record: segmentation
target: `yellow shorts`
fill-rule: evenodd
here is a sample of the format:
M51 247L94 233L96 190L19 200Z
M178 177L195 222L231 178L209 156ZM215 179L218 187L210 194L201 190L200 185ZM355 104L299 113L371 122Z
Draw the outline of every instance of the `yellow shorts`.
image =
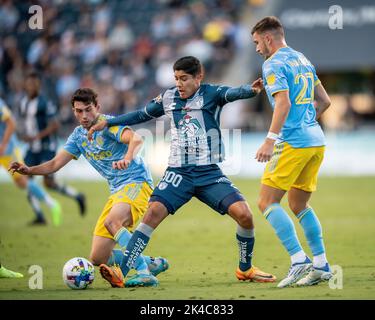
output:
M24 162L23 160L22 153L20 149L16 147L17 148L14 148L12 153L13 154L0 156L0 166L2 166L7 170L12 162L15 161L22 163ZM15 180L22 176L22 175L16 172L12 176L13 180Z
M275 188L287 191L291 188L296 188L308 192L312 192L316 190L318 173L321 164L324 157L325 146L302 148L294 148L286 142L284 142L279 144L275 145L273 154L270 161L267 164L262 178L261 183Z
M105 220L113 206L118 203L128 203L131 207L131 211L133 223L131 226L127 227L128 230L132 232L139 219L144 215L148 207L148 202L151 194L153 190L148 183L145 182L141 183L132 183L124 186L121 190L114 194L110 196L95 226L94 235L113 239L113 237L108 231L104 225Z

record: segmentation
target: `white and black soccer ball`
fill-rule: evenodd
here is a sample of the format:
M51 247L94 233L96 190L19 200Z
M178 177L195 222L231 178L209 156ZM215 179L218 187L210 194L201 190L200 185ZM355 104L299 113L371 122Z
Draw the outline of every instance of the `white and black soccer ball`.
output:
M94 266L87 259L80 257L74 257L65 263L63 270L63 281L69 288L74 289L86 289L94 280Z

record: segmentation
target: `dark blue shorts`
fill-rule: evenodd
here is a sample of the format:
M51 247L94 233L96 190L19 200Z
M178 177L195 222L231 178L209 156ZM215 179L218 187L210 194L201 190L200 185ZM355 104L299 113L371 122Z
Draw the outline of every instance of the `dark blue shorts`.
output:
M238 201L246 201L241 193L225 175L216 164L201 166L193 166L177 168L168 167L159 183L151 195L150 202L157 201L163 203L168 210L169 214L173 214L182 206L189 201L194 196L221 214L226 214L230 205Z
M29 150L28 150L24 159L26 165L29 166L35 166L41 164L50 160L55 157L56 153L57 152L53 151L47 150L36 153L32 152Z

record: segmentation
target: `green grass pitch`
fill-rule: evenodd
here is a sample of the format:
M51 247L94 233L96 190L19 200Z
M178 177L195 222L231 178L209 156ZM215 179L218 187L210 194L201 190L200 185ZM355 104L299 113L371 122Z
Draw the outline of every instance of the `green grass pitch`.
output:
M0 185L1 216L0 231L0 258L5 267L23 273L25 277L21 279L0 279L0 299L216 299L375 299L375 293L375 177L348 177L344 178L320 178L318 191L314 195L311 203L320 218L323 228L328 258L332 265L339 265L343 271L343 289L331 289L327 283L308 288L297 288L277 289L275 284L260 284L236 281L234 273L238 260L234 221L227 216L223 217L195 199L179 210L177 214L166 219L155 232L145 254L166 257L170 263L170 269L159 276L160 285L154 288L112 289L100 276L96 269L94 284L87 290L71 290L63 283L61 274L64 263L71 258L77 256L89 257L93 227L109 195L106 183L77 182L72 184L87 194L88 204L88 213L84 218L80 217L75 202L59 196L64 210L64 221L60 227L27 227L27 223L33 216L24 194L10 183ZM270 226L255 207L259 186L259 179L250 180L233 180L245 195L253 211L256 225L256 240L253 263L266 271L274 273L280 281L289 268L289 259ZM32 275L27 272L32 264L43 268L43 290L29 290L29 280ZM293 218L297 225L297 230L304 248L310 253L297 220Z

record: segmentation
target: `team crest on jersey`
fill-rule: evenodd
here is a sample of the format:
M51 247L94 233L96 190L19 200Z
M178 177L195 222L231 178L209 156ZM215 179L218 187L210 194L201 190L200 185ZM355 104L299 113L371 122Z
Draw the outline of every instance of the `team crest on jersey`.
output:
M188 114L186 114L178 123L178 128L180 132L184 139L190 140L191 139L198 136L199 134L203 133L202 127L198 120L192 117Z
M274 85L276 81L276 77L274 73L269 74L266 78L267 84L272 86L273 85Z
M99 146L103 146L104 142L103 137L100 135L98 135L95 140L96 142Z
M168 183L167 183L163 181L162 181L158 184L158 188L161 190L165 190L168 186Z

